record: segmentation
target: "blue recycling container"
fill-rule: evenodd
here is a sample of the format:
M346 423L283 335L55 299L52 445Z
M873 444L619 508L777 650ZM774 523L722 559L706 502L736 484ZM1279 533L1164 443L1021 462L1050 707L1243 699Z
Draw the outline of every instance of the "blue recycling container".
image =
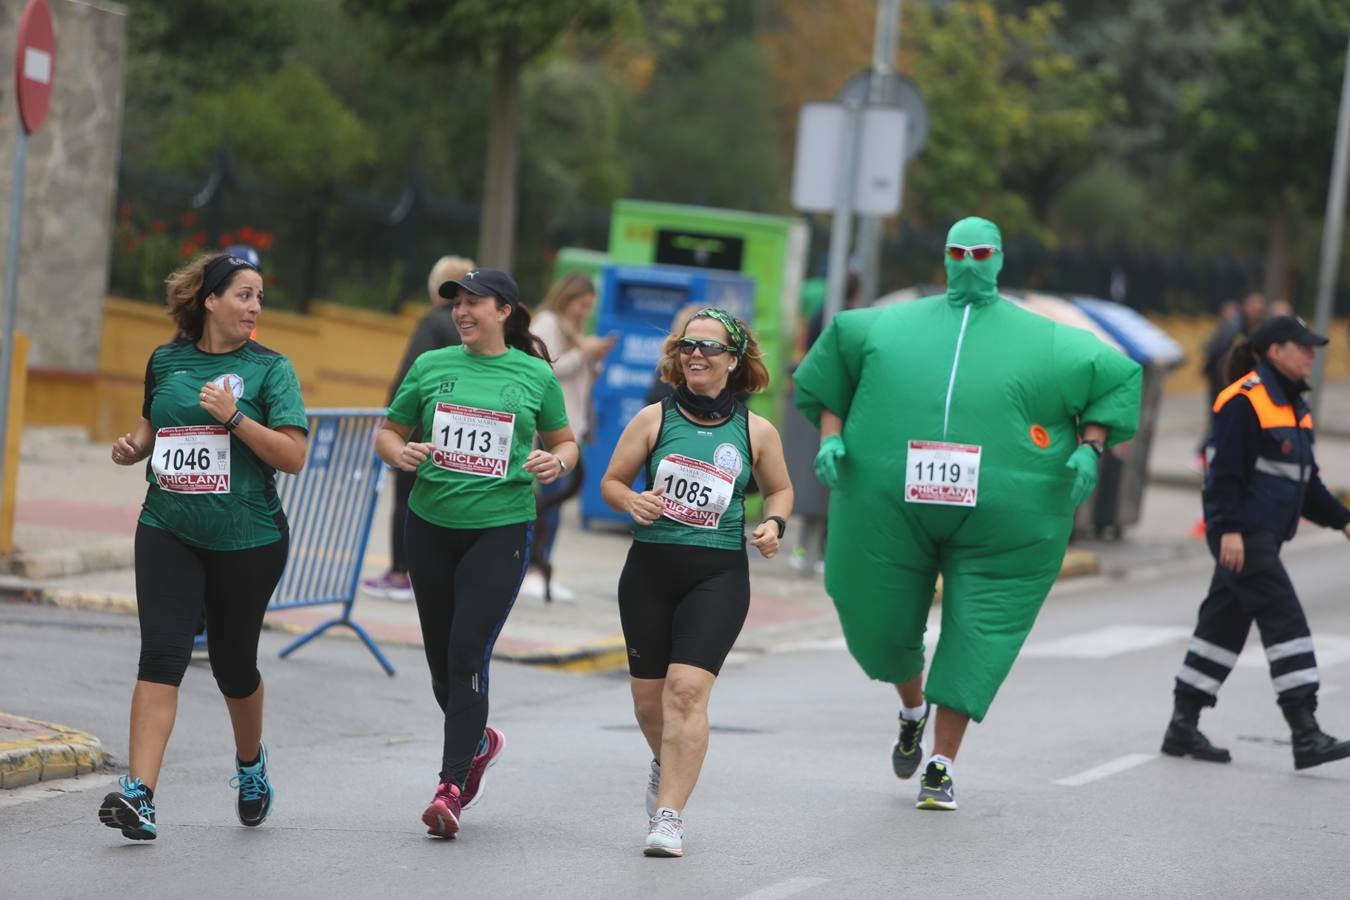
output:
M597 522L620 523L630 519L610 509L600 495L600 481L624 428L639 411L655 377L664 341L678 312L685 304L695 303L723 308L750 324L753 308L754 280L739 273L677 266L638 266L610 264L601 269L599 301L596 316L596 334L618 336L616 347L606 358L603 369L593 389L591 439L585 450L587 476L580 495L582 526L588 528Z
M1070 297L1071 301L1114 339L1133 360L1148 368L1169 370L1181 364L1185 357L1182 347L1161 329L1132 308L1116 302L1090 297Z

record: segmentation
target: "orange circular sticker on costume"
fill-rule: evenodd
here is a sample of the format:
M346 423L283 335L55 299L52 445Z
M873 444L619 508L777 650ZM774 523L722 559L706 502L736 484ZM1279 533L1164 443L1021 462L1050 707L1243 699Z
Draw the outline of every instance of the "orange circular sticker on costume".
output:
M1048 432L1042 425L1032 425L1029 432L1030 437L1035 446L1041 449L1047 449L1050 445L1051 440Z

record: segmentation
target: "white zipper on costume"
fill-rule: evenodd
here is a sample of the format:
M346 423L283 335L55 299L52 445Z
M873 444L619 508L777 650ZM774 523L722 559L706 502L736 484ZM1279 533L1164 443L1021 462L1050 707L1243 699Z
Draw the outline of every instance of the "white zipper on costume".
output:
M945 440L947 436L950 409L955 380L964 336L968 321L971 305L967 304L964 311L961 327L958 337L955 354L950 375L949 384L944 411L944 418L943 439Z

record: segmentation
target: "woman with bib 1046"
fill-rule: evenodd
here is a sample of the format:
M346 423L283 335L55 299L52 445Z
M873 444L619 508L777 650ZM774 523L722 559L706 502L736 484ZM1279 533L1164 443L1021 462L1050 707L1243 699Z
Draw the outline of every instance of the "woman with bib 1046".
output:
M204 610L209 633L209 662L230 716L236 748L237 815L244 826L259 826L271 810L273 798L262 734L264 688L255 662L263 615L286 564L289 528L274 485L275 470L296 474L305 463L308 425L298 381L289 359L249 339L262 310L263 280L254 263L239 257L221 255L190 262L168 278L168 305L180 336L152 352L146 371L142 417L135 430L117 439L110 452L114 463L127 466L149 459L145 477L150 482L135 538L136 591L141 638L139 669L131 707L129 770L117 792L106 795L99 819L134 840L156 838L154 791L177 711L178 688L190 659L194 635Z

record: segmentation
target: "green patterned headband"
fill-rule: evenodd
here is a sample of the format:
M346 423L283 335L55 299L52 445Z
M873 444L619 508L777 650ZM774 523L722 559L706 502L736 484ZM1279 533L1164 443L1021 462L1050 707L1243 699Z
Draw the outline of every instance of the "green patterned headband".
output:
M691 317L691 321L698 318L709 318L719 322L727 331L737 355L743 355L748 345L748 334L745 328L736 317L721 309L712 307L708 307L700 310Z

